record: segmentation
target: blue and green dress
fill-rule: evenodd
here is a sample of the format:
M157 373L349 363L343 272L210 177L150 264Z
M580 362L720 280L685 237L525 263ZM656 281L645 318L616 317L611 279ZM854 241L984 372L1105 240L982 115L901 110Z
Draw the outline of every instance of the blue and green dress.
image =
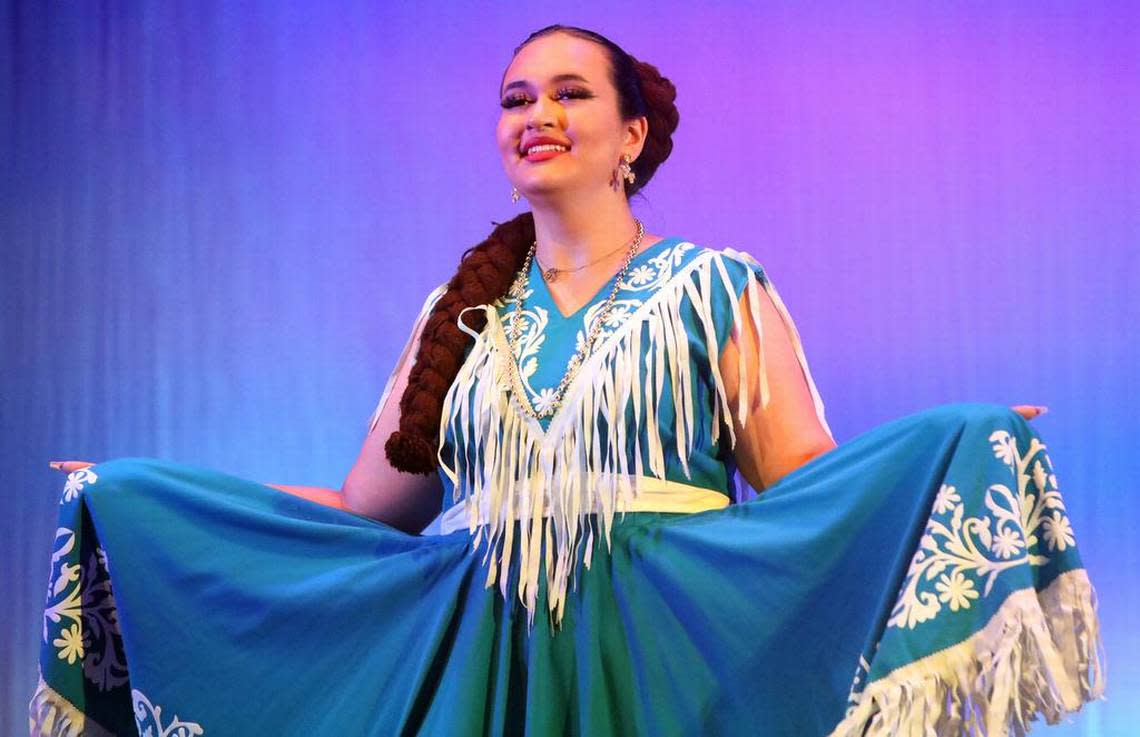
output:
M718 365L727 340L767 295L784 321L823 426L823 409L792 320L764 271L747 252L704 248L674 236L637 253L604 314L616 275L578 312L562 315L533 262L528 287L461 313L458 324L473 339L445 401L437 446L445 495L436 534L411 535L374 520L215 471L147 458L116 459L71 474L64 485L44 615L40 681L29 712L33 734L55 735L844 735L1006 734L1023 732L1035 718L1053 722L1103 693L1104 677L1095 601L1045 446L1033 428L1010 408L987 404L947 404L878 426L803 465L757 495L736 480L733 416L772 395L762 355L740 357L740 394L730 403ZM577 349L604 315L598 338L552 417L534 418L525 409L546 407ZM508 332L518 298L524 299L516 356ZM424 301L421 323L446 288L441 285ZM487 315L481 331L467 325L471 310ZM371 424L390 398L390 379Z

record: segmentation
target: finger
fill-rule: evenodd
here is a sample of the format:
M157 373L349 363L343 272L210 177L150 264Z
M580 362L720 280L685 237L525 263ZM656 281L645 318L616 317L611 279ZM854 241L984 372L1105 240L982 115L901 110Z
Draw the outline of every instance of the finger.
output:
M82 461L53 461L48 464L53 469L68 473L95 465L94 463Z
M1027 420L1031 420L1047 412L1048 410L1047 406L1030 405L1015 405L1012 408Z

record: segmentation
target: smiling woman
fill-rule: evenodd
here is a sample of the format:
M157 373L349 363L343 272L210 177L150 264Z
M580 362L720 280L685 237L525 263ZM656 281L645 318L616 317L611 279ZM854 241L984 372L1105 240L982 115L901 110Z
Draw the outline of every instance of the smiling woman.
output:
M43 677L32 705L33 727L43 734L208 734L856 735L1007 734L1039 716L1053 722L1103 691L1095 601L1044 444L1021 412L986 404L949 404L891 422L837 446L790 311L761 264L749 253L647 232L628 204L669 156L679 119L673 83L602 36L576 27L550 26L518 46L503 75L495 139L507 179L531 207L464 252L455 273L428 294L373 415L361 452L340 492L252 482L154 459L122 459L71 470L62 500L44 628ZM760 495L747 500L737 487L738 474ZM260 708L238 695L256 682ZM418 534L438 514L441 534ZM304 668L280 667L284 651Z

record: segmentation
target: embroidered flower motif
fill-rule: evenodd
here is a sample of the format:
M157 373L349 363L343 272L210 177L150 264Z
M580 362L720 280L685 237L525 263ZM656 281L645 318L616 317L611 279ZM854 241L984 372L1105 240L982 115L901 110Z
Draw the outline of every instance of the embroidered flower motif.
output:
M619 305L615 304L605 321L604 326L608 328L615 328L621 325L628 317L631 311L628 304Z
M74 473L71 473L68 477L65 483L62 501L69 502L74 499L82 488L82 484L79 482Z
M1054 510L1051 516L1042 519L1043 535L1044 539L1051 551L1055 549L1063 551L1070 546L1075 545L1075 539L1071 525L1067 517L1062 516L1060 511Z
M983 516L968 516L966 503L953 485L943 484L936 496L931 514L888 622L888 626L911 628L938 615L944 603L952 612L970 608L970 600L988 596L999 574L1012 568L1025 565L1044 566L1050 559L1040 548L1063 551L1076 542L1060 496L1045 447L1038 438L1032 436L1025 454L1019 451L1016 436L1000 428L988 436L995 458L1008 467L1015 481L1012 485L993 483L986 490L982 501L991 514ZM1039 546L1039 534L1046 546Z
M644 284L654 279L656 275L656 271L652 267L643 264L636 267L630 271L627 278L630 283L636 286Z
M535 396L532 402L535 412L544 413L550 411L553 407L555 399L555 389L553 387L540 390L537 396Z
M78 538L72 529L60 527L57 531L43 619L42 640L45 646L49 643L59 649L59 657L71 666L80 660L84 681L103 692L127 682L127 672L115 602L111 589L106 552L101 546L81 560L78 550ZM79 509L70 508L78 516Z
M643 303L640 299L629 299L615 298L611 311L603 323L599 331L593 347L595 351L599 349L601 342L614 332L632 316ZM586 336L601 313L605 303L603 300L589 307L585 312L582 318L582 327L576 331L575 340L575 352L581 351L585 344Z
M58 656L61 660L66 659L69 665L74 664L77 659L81 660L84 656L84 637L78 622L60 632L60 637L53 640L52 644L59 648Z
M60 504L69 502L75 499L80 491L89 483L95 483L98 478L96 473L85 468L70 473L67 478Z
M945 484L942 484L934 503L934 510L938 513L945 513L951 510L961 499L958 495L954 486Z
M1003 527L998 532L991 545L991 550L1002 559L1007 559L1014 555L1018 554L1023 544L1023 542L1018 532L1013 527Z
M686 259L686 253L696 247L692 243L682 242L669 247L656 255L648 259L648 263L633 267L622 281L619 289L640 292L650 291L662 286L671 279L676 268L682 266Z
M979 594L974 588L973 582L965 577L961 572L955 571L948 576L943 573L934 587L939 591L939 600L944 603L948 603L952 611L970 608L969 600L978 598Z

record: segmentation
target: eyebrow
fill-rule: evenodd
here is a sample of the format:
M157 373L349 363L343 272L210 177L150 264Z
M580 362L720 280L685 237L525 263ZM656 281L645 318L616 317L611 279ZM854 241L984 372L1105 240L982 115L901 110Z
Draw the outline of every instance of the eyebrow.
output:
M572 73L562 73L554 76L550 78L550 82L553 83L568 81L578 81L589 84L588 80L580 75ZM516 80L507 84L502 90L501 94L517 87L525 87L527 83L521 80Z

